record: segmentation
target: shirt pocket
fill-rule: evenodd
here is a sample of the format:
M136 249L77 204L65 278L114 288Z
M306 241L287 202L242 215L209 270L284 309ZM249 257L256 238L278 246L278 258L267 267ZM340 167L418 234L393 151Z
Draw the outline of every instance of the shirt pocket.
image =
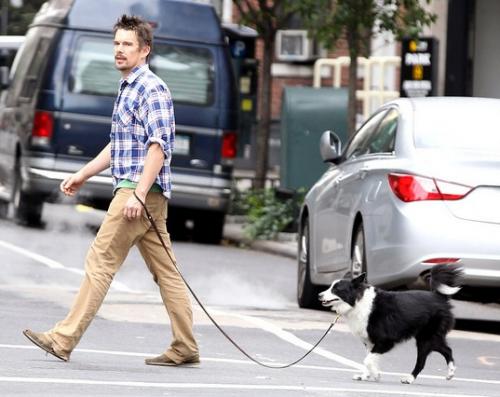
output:
M135 107L133 102L129 101L124 101L122 105L118 107L116 117L116 121L119 126L123 129L132 130L135 122Z

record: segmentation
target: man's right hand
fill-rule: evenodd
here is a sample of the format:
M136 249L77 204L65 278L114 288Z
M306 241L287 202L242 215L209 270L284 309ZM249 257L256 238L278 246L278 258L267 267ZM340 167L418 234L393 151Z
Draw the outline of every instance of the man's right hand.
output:
M71 175L63 180L60 185L60 189L65 195L70 196L74 196L84 183L85 183L86 179L80 171L76 173Z

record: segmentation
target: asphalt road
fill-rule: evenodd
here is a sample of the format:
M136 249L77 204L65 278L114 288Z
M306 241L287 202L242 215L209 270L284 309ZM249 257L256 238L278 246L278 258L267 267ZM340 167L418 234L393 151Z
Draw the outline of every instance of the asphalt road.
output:
M164 368L144 365L144 358L159 354L168 345L170 336L168 321L156 288L136 250L132 251L115 281L97 317L84 336L68 363L61 362L30 344L21 333L22 329L46 330L65 315L81 280L84 256L103 213L79 211L69 205L49 205L46 210L47 226L41 230L21 227L8 220L0 220L0 256L3 265L0 274L0 396L253 396L263 394L273 396L432 396L439 397L500 396L500 335L458 330L450 332L449 340L458 366L456 376L452 381L443 380L446 370L444 360L435 353L430 357L422 374L413 385L402 385L398 379L413 368L416 350L413 342L402 344L381 359L382 377L380 382L355 382L350 379L364 359L364 348L342 322L337 323L319 348L298 365L284 370L263 368L249 361L216 330L198 306L194 304L195 332L200 345L202 364L197 368ZM200 245L187 242L174 242L174 248L181 270L208 309L234 339L254 357L272 365L287 363L299 358L322 334L334 317L330 312L297 309L295 301L296 268L293 260L279 256L227 246ZM474 322L485 318L494 323L500 319L499 305L482 305L455 301L456 313L459 318Z

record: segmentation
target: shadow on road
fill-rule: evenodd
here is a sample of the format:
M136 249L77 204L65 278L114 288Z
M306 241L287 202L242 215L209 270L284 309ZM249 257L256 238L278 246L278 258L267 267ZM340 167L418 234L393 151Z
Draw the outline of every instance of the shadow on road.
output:
M500 321L487 320L467 319L456 319L455 329L465 331L469 331L487 333L496 334L500 335Z

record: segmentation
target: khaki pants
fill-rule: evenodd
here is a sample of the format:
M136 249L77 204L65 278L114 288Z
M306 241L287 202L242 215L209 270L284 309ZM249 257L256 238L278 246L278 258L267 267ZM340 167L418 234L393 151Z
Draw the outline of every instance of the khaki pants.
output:
M86 274L72 307L66 318L55 326L48 334L55 342L59 350L68 353L72 351L95 316L109 288L115 274L119 269L133 244L137 245L143 258L160 290L161 296L171 321L173 339L171 344L165 353L171 359L176 362L198 355L198 348L192 330L193 325L191 304L186 287L172 261L165 251L145 214L141 218L130 221L123 217L122 212L126 202L133 193L133 189L119 189L115 195L97 235L88 252L85 267ZM154 220L168 248L170 255L174 258L166 225L167 210L166 199L161 193L148 193L146 200L146 205Z

